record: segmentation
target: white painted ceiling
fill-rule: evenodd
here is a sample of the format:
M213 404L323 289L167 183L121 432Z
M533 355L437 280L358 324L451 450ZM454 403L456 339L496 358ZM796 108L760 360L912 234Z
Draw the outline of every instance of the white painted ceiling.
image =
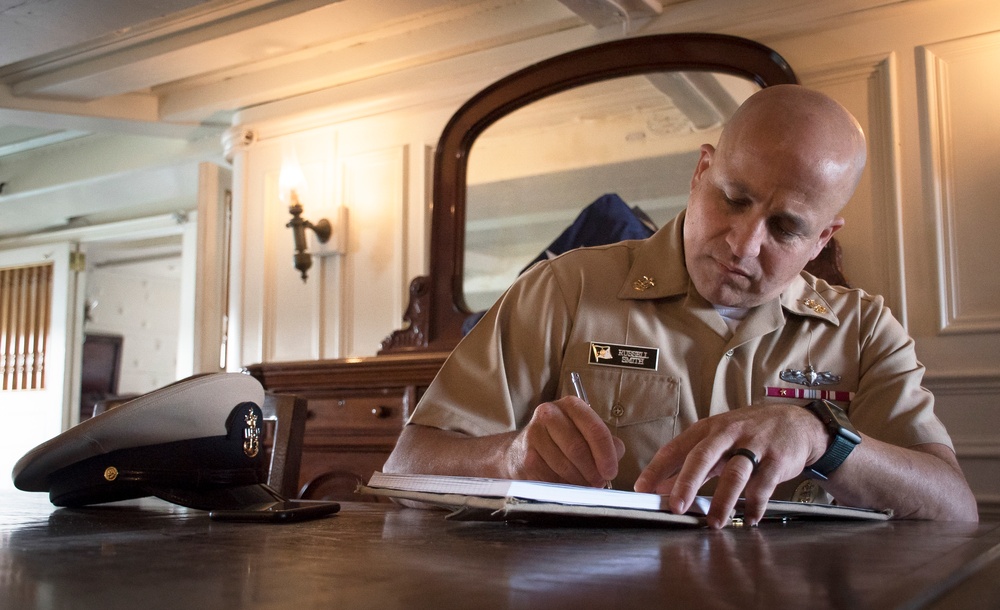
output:
M285 116L317 107L317 100L334 107L346 101L381 103L400 95L397 85L444 90L458 82L489 82L509 73L510 64L499 68L491 61L465 62L460 73L445 67L485 51L498 58L511 49L528 49L537 40L546 39L545 49L568 50L585 39L566 35L585 30L615 33L604 38L666 30L695 0L0 0L0 209L0 238L44 230L89 218L133 217L173 206L170 197L193 198L195 185L185 178L191 170L168 158L106 174L101 186L54 169L33 184L17 172L51 157L50 150L65 150L95 137L123 137L125 145L148 146L151 138L181 149L183 143L197 143L182 161L188 164L213 152L222 163L220 138L233 121L273 112ZM775 20L807 22L861 7L895 3L900 0L787 0L777 12L774 0L745 0L739 13L720 15L720 21L762 27ZM188 190L163 196L148 192L136 195L151 172Z
M226 126L231 112L439 60L503 42L510 42L584 23L569 8L552 0L340 0L0 0L0 149L0 153L17 151L34 137L65 129L76 131L112 131L186 137L197 127Z
M222 161L221 137L237 113L277 107L300 108L299 101L364 86L381 78L437 66L451 59L570 30L620 24L632 27L662 11L661 0L261 0L0 0L0 239L83 224L126 219L193 206L197 185L191 178L196 161ZM161 159L144 167L130 167L101 176L72 177L61 168L97 137L116 137L120 147L155 147L149 137L181 149L177 142L197 142L182 160ZM476 65L476 76L488 82L505 74L488 65ZM371 86L368 96L392 97L393 87ZM39 172L36 161L53 165L44 178L24 174ZM440 81L445 86L464 76L446 74Z
M113 208L122 219L171 208L177 199L194 200L196 184L188 179L191 167L168 163L109 174L100 181L47 178L45 184L30 184L17 173L18 161L94 137L159 138L166 142L208 142L221 163L221 137L236 112L289 101L494 47L568 29L587 27L587 21L569 8L575 0L0 0L0 184L0 238L47 230L95 217L114 220ZM163 193L146 188L151 177L182 187ZM628 0L644 5L657 0Z

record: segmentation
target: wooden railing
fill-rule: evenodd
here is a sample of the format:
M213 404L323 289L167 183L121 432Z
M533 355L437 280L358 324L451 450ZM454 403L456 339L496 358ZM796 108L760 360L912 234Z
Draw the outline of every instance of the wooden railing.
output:
M0 390L18 390L45 389L45 376L46 347L51 319L52 279L53 263L38 265L6 268L0 269Z

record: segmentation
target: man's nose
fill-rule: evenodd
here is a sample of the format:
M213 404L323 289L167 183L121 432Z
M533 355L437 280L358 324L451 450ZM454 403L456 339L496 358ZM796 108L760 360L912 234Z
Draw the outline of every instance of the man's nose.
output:
M759 255L762 243L766 237L766 227L764 221L737 221L731 228L726 240L736 258L754 258Z

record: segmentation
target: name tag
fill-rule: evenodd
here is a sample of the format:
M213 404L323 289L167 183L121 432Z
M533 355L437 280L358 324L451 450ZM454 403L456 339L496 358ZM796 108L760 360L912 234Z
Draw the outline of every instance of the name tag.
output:
M589 364L651 370L657 370L658 354L658 348L598 343L590 342Z

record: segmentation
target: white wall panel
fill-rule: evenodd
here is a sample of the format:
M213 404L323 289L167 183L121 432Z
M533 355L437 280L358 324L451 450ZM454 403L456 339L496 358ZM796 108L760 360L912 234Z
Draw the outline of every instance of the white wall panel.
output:
M979 375L971 374L950 376L929 374L924 383L935 395L938 414L949 430L962 468L979 502L981 515L985 516L1000 517L1000 464L1000 411L997 407L997 398L1000 394L1000 376Z
M328 346L327 319L323 314L330 302L337 303L339 293L338 255L325 255L313 232L307 231L308 250L313 254L313 264L304 283L293 264L294 245L292 231L286 225L291 218L286 204L280 202L278 184L282 164L294 153L302 169L308 188L300 195L304 218L314 223L323 218L334 221L340 198L335 196L339 182L335 164L336 134L332 129L318 129L305 134L292 135L252 144L239 154L245 156L248 179L244 199L240 202L236 197L239 191L234 191L234 207L243 207L236 220L242 219L241 243L236 242L240 254L234 258L234 274L238 269L242 276L236 315L243 323L238 327L241 365L264 361L282 361L336 357L336 348Z
M996 269L996 261L1000 260L1000 244L994 232L983 227L1000 227L1000 180L997 173L997 160L1000 156L1000 121L983 119L995 118L1000 102L1000 81L995 76L1000 68L1000 33L991 33L923 46L921 50L926 70L925 123L928 127L928 162L932 167L934 204L936 212L940 326L942 333L1000 331L1000 275Z
M369 355L376 352L382 339L400 325L405 304L404 287L409 278L404 277L405 244L403 239L408 177L408 146L402 146L352 155L343 160L344 200L350 210L348 250L343 287L345 291L343 349L344 355Z

